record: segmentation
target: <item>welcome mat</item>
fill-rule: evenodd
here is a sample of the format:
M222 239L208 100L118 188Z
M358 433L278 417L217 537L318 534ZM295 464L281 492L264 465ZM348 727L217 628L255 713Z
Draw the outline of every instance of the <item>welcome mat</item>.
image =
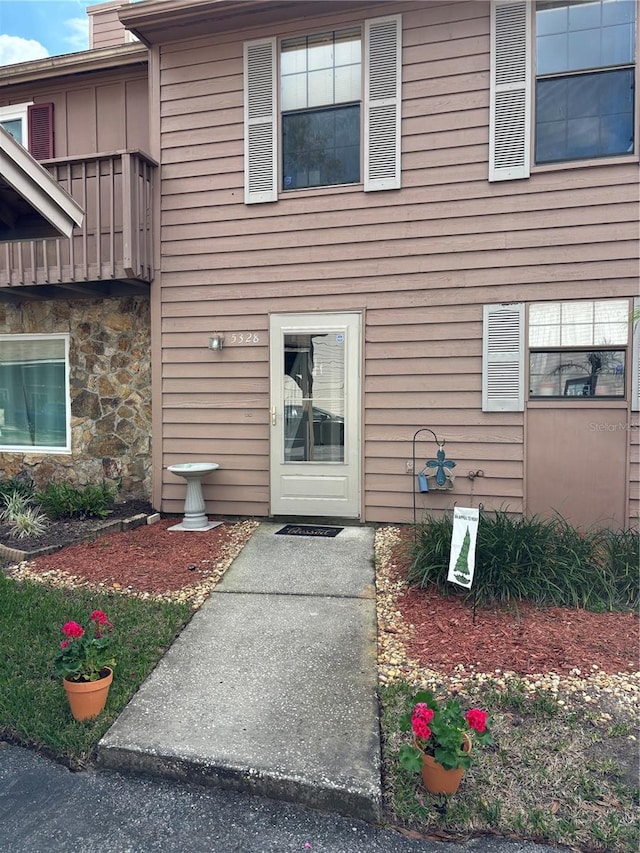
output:
M287 524L275 533L276 535L311 536L321 538L329 538L337 536L344 528L340 527L291 524Z

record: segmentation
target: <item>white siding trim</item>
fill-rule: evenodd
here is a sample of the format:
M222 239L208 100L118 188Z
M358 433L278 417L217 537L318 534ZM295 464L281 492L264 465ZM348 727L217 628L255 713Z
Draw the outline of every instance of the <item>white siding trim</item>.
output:
M530 173L531 95L532 63L531 49L532 29L532 8L534 4L528 0L492 0L491 9L490 109L489 151L489 181L496 181L528 178Z
M482 410L488 412L524 411L524 403L525 307L523 303L483 305L483 353L482 376Z
M633 304L633 319L632 350L632 378L631 389L632 387L631 408L632 411L640 411L640 297L635 297Z
M277 45L275 37L245 43L243 56L244 80L244 126L245 204L277 201L277 156Z
M364 160L364 191L396 189L401 188L401 81L402 59L402 15L365 20Z

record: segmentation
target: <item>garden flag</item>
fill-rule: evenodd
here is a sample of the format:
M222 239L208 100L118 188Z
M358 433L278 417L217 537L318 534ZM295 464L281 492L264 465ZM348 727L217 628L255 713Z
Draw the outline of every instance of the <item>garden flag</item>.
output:
M479 508L467 508L455 507L451 543L449 570L447 580L467 588L471 588L474 573L477 532L479 521Z

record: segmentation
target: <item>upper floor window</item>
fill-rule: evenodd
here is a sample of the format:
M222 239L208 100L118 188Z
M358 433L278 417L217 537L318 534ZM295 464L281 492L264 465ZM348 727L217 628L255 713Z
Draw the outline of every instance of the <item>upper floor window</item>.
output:
M637 93L635 83L636 0L540 0L535 4L527 0L491 0L491 19L489 181L529 178L532 163L549 164L634 154L637 150L634 128Z
M365 20L361 26L278 40L276 36L244 43L244 131L245 203L274 202L283 190L362 183L365 192L398 189L401 185L401 114L402 18L398 15Z
M535 18L536 50L535 127L535 162L544 163L610 156L634 152L635 0L582 0L575 2L546 0L537 3Z
M14 137L37 160L52 158L54 154L53 103L49 102L41 103L23 103L0 107L0 126Z
M288 189L360 182L361 72L361 40L359 28L287 39L282 42L280 73L282 137L282 189Z
M0 107L0 126L6 131L12 135L16 141L27 147L28 133L28 111L29 103Z
M69 339L67 335L25 335L0 335L0 450L39 452L67 452L70 448L70 418L68 360Z

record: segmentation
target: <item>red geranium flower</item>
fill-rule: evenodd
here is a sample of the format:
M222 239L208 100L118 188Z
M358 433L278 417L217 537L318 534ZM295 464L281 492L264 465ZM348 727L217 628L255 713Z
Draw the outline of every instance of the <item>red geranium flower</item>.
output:
M111 639L109 635L112 626L103 610L95 610L91 613L89 625L86 630L82 625L74 621L68 621L63 625L61 630L65 638L61 641L54 658L54 673L75 682L84 682L95 681L104 677L106 668L113 668L116 662L111 651Z
M103 611L99 610L94 610L91 615L90 620L100 625L110 626L110 623L106 615Z
M465 717L470 727L480 733L484 732L486 728L487 713L477 708L473 708L466 713Z

